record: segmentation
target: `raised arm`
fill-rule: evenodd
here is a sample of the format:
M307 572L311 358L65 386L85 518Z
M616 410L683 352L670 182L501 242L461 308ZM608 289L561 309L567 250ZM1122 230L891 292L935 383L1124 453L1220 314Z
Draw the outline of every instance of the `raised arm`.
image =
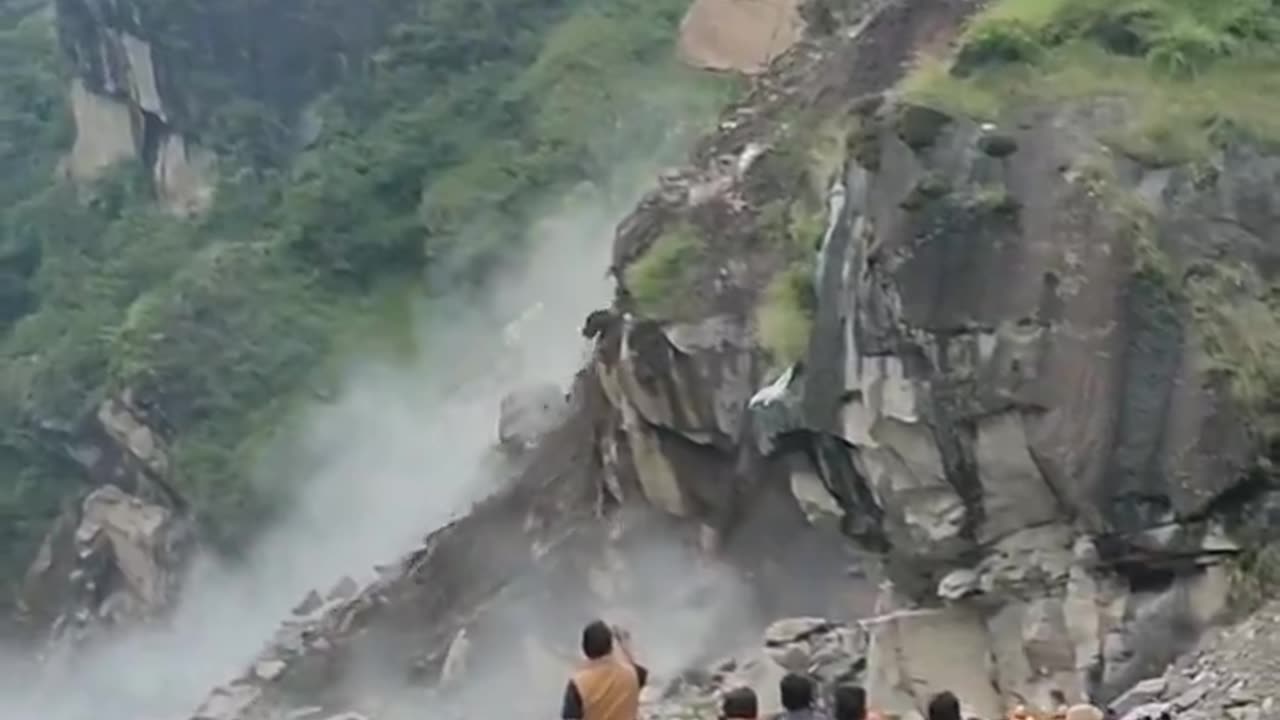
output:
M622 659L632 666L636 671L639 684L642 688L646 685L649 671L646 667L636 662L632 650L630 633L622 627L616 625L612 628L615 640L615 647L618 651Z

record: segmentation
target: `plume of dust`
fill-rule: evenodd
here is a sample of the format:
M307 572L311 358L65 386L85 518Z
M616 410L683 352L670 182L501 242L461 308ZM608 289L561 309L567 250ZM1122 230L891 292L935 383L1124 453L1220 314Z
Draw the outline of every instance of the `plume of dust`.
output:
M717 660L759 647L764 622L750 598L749 583L734 568L707 557L669 533L649 528L623 546L603 551L589 572L611 588L601 597L590 592L585 577L566 584L563 577L535 576L527 579L514 599L489 612L467 630L473 642L458 684L442 695L405 686L388 687L375 670L352 677L344 694L349 697L380 696L386 703L378 714L379 720L451 720L510 715L518 719L557 717L568 676L583 659L580 648L581 629L596 618L628 630L635 661L649 669L651 693L659 690L687 669L704 668Z
M367 581L375 564L392 561L493 487L484 462L496 441L499 400L508 390L530 382L566 382L581 365L588 348L578 332L585 314L609 303L612 286L606 275L614 226L649 187L664 154L652 148L631 148L631 158L618 159L611 182L574 192L540 208L541 219L531 225L527 256L490 282L485 300L434 300L415 314L423 352L412 366L367 359L350 367L335 402L315 409L291 436L294 440L261 470L264 476L301 476L300 495L285 517L256 544L245 563L229 565L212 556L197 557L174 616L166 623L131 629L82 651L57 672L5 672L0 684L0 717L72 720L170 720L187 717L213 687L233 679L266 644L294 606L313 588L323 593L344 575ZM523 316L518 332L502 332L505 325Z

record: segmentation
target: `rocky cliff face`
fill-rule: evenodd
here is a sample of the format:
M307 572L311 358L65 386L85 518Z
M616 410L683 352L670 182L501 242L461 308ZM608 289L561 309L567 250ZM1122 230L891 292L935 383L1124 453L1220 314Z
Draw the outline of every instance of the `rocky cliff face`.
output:
M351 64L363 62L403 4L392 0L356 6L343 2L317 3L238 2L228 3L157 3L144 0L57 0L59 38L75 72L69 90L78 133L66 167L73 177L87 181L120 160L137 160L150 170L162 200L181 213L198 213L209 206L214 186L214 155L209 146L213 115L233 105L240 108L245 125L237 131L294 133L304 105L337 80Z
M810 527L785 494L762 494L742 514L741 531L710 552L708 535L696 525L675 522L634 503L624 507L601 480L603 459L597 454L595 422L606 412L598 378L586 370L575 384L564 421L520 456L504 489L455 522L429 535L423 546L396 564L380 568L381 578L359 590L352 582L308 598L242 676L214 692L193 716L202 720L328 716L415 717L427 706L444 715L491 711L533 717L544 714L541 700L512 706L510 695L554 699L562 687L562 670L577 653L572 628L601 611L635 628L659 677L669 681L682 672L755 640L735 633L785 611L843 616L869 613L870 589L864 580L837 573L809 584L806 562L836 569L857 561Z
M1229 143L1207 166L1151 168L1115 154L1104 141L1125 117L1124 105L1106 101L1028 108L1002 126L984 125L881 95L903 49L938 41L929 30L952 27L964 3L889 6L872 17L859 36L797 73L807 84L759 91L791 109L791 126L762 124L759 104L726 121L729 130L621 227L618 243L619 313L603 321L598 362L619 430L604 439L602 455L619 458L618 477L634 477L650 502L674 514L713 520L731 516L734 485L774 467L815 522L836 526L880 558L902 606L923 608L874 622L867 679L875 703L894 712L913 713L931 691L957 688L979 716L995 716L1010 696L1047 706L1052 690L1105 700L1164 667L1224 611L1228 589L1223 562L1270 532L1273 497L1265 470L1271 441L1255 405L1232 379L1251 371L1221 341L1223 302L1263 310L1274 248L1276 157L1246 142ZM795 121L801 105L817 119L839 119L846 138L829 185L825 230L810 268L816 303L808 351L776 382L753 397L742 389L762 377L754 310L767 300L757 291L779 265L762 247L759 213L793 177L778 174L791 144L815 145L818 125ZM627 270L661 245L670 227L690 223L705 243L680 309L655 322L631 296Z
M518 679L553 698L560 665L570 653L562 628L604 607L623 619L658 599L626 584L643 562L642 536L655 529L683 539L703 578L728 565L750 579L748 612L758 620L782 612L860 618L860 623L797 621L767 633L764 656L670 684L648 706L659 717L677 716L730 682L750 682L767 697L780 668L865 682L875 705L901 717L917 717L929 693L952 688L977 717L999 717L1012 700L1046 706L1055 695L1109 702L1189 649L1228 610L1231 566L1243 549L1271 539L1277 511L1266 378L1255 349L1274 347L1272 282L1280 157L1245 139L1230 140L1206 163L1153 167L1117 154L1107 142L1131 108L1108 99L1028 105L996 125L906 102L894 89L917 49L946 47L978 2L887 2L779 56L684 168L671 171L618 230L612 270L619 283L617 302L588 318L582 332L596 341L595 354L549 432L503 432L523 449L510 484L369 587L303 608L254 666L195 713L200 720L324 716L342 711L389 718L427 702L485 709L492 698L456 682L469 663ZM800 342L778 343L771 320L782 309L804 324ZM663 590L678 606L722 601L683 597L684 583ZM775 288L801 288L799 307L781 307ZM530 627L516 609L565 622ZM711 656L673 660L664 672L710 660Z

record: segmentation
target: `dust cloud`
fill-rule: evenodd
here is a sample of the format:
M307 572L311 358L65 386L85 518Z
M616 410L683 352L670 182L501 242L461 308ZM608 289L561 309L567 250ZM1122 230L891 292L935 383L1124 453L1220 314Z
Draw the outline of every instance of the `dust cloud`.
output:
M344 576L370 580L375 564L392 562L493 487L487 468L497 436L497 410L503 394L526 383L567 383L589 351L578 331L585 314L609 303L613 285L606 275L614 225L649 186L663 161L679 155L690 136L679 133L666 148L628 148L634 160L614 160L615 174L608 182L577 188L538 207L528 231L530 251L492 279L483 292L423 303L413 314L419 352L414 363L364 358L348 367L334 401L318 408L286 436L290 439L260 471L262 482L274 482L282 475L305 477L300 497L280 524L264 535L243 564L227 565L211 555L197 558L174 617L163 625L130 630L73 657L60 659L34 676L0 666L0 717L52 720L179 720L188 716L212 688L237 676L310 589L325 592ZM676 662L705 616L675 623L671 614L659 626L649 627L643 618L619 618L633 623L645 649L665 664ZM664 573L690 572L669 559L654 565Z
M380 667L375 660L363 662L363 671L351 675L341 695L354 701L356 710L368 710L359 700L374 696L378 720L461 720L498 715L520 719L557 717L568 672L581 662L580 631L585 624L598 618L628 629L635 660L650 669L651 687L661 689L687 669L704 668L727 656L740 656L757 647L764 621L756 612L749 585L737 569L707 556L659 523L638 522L617 542L596 550L584 577L555 573L525 577L506 602L486 610L475 624L467 628L469 647L458 682L439 691L392 684L387 679L403 676L392 668Z

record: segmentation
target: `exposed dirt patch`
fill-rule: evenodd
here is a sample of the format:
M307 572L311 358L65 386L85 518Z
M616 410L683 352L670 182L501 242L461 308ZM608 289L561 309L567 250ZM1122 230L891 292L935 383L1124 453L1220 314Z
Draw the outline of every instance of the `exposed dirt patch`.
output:
M684 62L696 68L720 71L734 71L756 75L766 70L771 62L798 41L803 36L804 24L798 12L800 0L695 0L681 25L678 52Z

